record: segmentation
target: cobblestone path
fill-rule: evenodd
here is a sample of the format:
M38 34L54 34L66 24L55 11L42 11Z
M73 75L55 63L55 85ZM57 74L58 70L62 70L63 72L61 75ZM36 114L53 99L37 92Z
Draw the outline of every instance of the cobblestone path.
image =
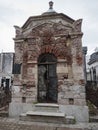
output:
M0 130L98 130L98 123L95 123L91 124L93 123L82 124L76 125L78 124L74 125L69 125L71 126L67 125L54 124L50 124L38 123L23 121L18 120L20 119L7 118L4 118L0 117Z

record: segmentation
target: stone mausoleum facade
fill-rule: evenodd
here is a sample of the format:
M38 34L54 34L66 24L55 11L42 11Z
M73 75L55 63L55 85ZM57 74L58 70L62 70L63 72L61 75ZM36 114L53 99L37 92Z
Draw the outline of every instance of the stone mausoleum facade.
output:
M12 98L12 102L10 105L12 111L13 105L18 104L18 110L19 108L19 104L31 104L40 102L41 103L55 103L60 105L63 112L65 108L65 111L70 114L73 111L77 116L77 112L82 120L82 115L84 120L88 120L87 114L88 110L86 106L85 91L84 76L83 67L82 44L82 38L83 34L81 30L82 19L75 20L66 15L62 13L58 13L53 10L53 2L49 2L49 10L41 15L29 17L28 19L22 27L15 26L16 32L16 36L14 39L15 45L15 49L14 72L14 77ZM26 106L27 110L29 108Z

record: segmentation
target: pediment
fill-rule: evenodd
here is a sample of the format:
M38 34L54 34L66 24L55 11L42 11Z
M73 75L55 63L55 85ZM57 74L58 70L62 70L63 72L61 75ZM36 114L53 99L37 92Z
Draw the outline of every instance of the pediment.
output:
M26 29L30 26L34 25L36 23L42 22L43 20L46 21L52 21L50 20L55 21L61 19L71 24L73 24L73 23L75 20L66 15L62 13L55 13L57 14L48 15L50 14L46 15L42 15L34 16L29 17L22 27L22 29Z
M30 24L30 27L24 30L21 28L17 26L14 26L16 31L16 37L23 37L25 38L34 37L38 36L37 37L45 35L43 34L47 35L45 34L50 33L54 36L59 35L68 35L74 33L72 34L77 33L81 33L81 31L82 19L80 19L75 21L74 20L73 24L68 23L63 21L55 22L50 21L42 23L39 23L34 26L35 25L31 26Z
M50 22L39 24L35 26L33 26L31 30L30 29L30 33L28 30L29 34L28 32L27 37L34 36L41 36L46 35L47 31L49 34L49 31L52 35L56 36L54 35L67 34L71 32L72 32L73 27L71 26L73 25L67 24L63 24L61 21L57 23L51 22Z

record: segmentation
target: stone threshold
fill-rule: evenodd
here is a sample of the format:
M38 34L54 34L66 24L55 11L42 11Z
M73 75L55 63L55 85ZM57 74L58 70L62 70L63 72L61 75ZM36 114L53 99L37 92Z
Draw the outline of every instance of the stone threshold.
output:
M46 116L59 117L65 117L65 114L60 112L45 112L33 111L29 111L25 114L28 116L32 116L34 115L38 116L36 115L41 116Z
M34 105L37 107L59 107L59 105L57 104L53 104L55 103L51 104L53 103L38 103Z

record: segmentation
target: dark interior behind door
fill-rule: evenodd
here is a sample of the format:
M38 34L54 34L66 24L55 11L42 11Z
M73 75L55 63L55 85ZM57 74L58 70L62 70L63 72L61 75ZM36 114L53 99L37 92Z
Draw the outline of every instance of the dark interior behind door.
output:
M38 65L38 101L41 102L47 102L54 103L52 102L56 103L57 101L57 78L56 69L56 65L57 61L55 56L52 54L43 54L45 55L41 55L39 58Z

